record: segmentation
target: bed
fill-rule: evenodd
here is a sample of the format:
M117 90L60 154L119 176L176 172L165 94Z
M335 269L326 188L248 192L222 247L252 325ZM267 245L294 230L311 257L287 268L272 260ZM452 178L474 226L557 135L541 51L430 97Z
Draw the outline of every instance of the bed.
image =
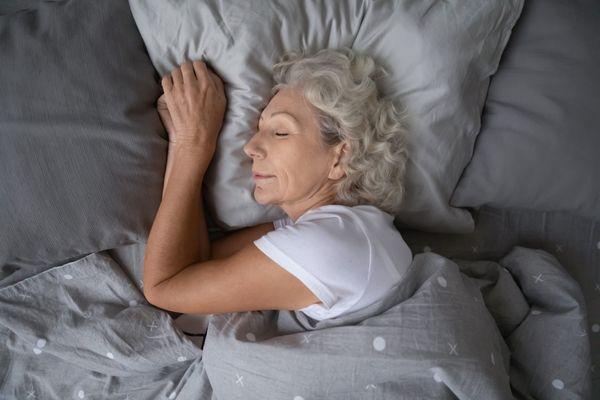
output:
M0 72L0 306L0 398L13 399L313 399L419 398L462 399L600 399L600 183L597 179L600 130L597 66L600 61L600 8L595 1L519 0L502 2L404 1L291 2L110 0L4 1L0 6ZM239 151L268 96L270 63L285 49L301 46L312 49L345 45L374 54L391 72L380 89L406 106L413 129L405 206L394 222L415 256L403 281L377 303L337 318L317 322L299 311L269 310L203 316L172 313L150 305L143 296L143 259L147 237L160 202L168 138L156 111L160 76L187 58L205 57L225 81L230 106L206 184L206 216L211 239L222 237L228 231L280 218L282 210L256 205L251 196L250 166Z

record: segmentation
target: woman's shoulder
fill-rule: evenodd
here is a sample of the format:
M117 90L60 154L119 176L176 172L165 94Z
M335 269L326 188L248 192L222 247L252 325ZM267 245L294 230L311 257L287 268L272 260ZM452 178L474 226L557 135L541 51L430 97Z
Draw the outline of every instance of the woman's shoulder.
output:
M305 213L297 222L315 226L315 230L324 231L329 231L330 235L337 235L343 241L357 245L370 244L372 251L385 251L404 260L408 257L412 260L412 252L400 232L394 224L394 216L372 205L347 206L343 205L326 205ZM353 236L356 240L350 240Z
M382 222L388 225L393 225L393 221L394 217L386 212L372 205L359 205L351 206L336 204L330 204L310 209L297 219L296 223L308 221L314 221L330 219L336 219L341 222L346 221L352 221L356 223L363 221L373 221L379 226ZM288 217L290 224L292 221Z
M291 239L298 237L307 242L311 238L331 244L336 241L338 247L355 246L362 248L366 245L370 245L372 240L380 241L384 237L402 239L399 233L393 224L394 217L374 206L368 205L349 206L336 204L331 204L314 208L307 211L294 222L287 216L275 221L276 231Z
M285 228L294 230L298 234L304 236L317 235L325 235L329 237L337 237L339 241L362 246L368 244L373 240L380 240L384 237L392 237L398 239L402 239L393 222L394 217L374 206L367 205L349 206L333 204L319 207L310 210L305 213L294 223L290 220Z
M270 236L278 234L289 239L294 241L299 240L303 243L321 243L338 248L350 245L364 245L367 233L366 225L368 225L359 211L347 206L339 205L326 205L311 209L300 216L294 223L290 217L286 216L275 221L276 230Z

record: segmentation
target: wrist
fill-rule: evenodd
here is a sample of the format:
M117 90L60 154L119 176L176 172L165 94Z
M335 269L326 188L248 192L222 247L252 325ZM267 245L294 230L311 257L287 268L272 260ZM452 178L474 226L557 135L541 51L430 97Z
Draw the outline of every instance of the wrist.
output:
M208 155L212 157L216 148L216 143L212 142L197 140L181 140L176 141L169 141L169 148L175 151L185 153L191 153L195 155L202 155L200 154Z
M216 137L204 128L186 129L180 129L169 139L171 144L181 147L187 147L195 149L216 147Z
M185 140L180 140L176 142L169 142L169 151L172 151L174 153L182 154L184 157L189 154L189 155L199 157L212 157L217 147L216 143Z
M172 169L176 169L179 171L185 171L182 173L190 173L195 175L199 174L203 176L208 168L212 160L214 152L214 149L209 146L194 146L172 143L174 144L169 144L169 148L168 150L172 165L171 164Z

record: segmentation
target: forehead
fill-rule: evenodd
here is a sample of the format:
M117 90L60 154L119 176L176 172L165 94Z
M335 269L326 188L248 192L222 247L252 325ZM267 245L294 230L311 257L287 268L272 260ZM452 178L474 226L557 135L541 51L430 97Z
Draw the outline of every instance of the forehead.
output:
M261 115L261 120L263 117L270 117L271 113L284 112L290 114L300 120L304 116L311 112L302 94L299 90L287 87L279 90L270 100L264 109Z

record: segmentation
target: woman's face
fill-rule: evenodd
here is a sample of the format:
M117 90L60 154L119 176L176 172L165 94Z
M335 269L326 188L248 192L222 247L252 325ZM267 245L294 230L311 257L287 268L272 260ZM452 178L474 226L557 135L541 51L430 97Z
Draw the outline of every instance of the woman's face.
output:
M253 161L252 170L254 174L270 175L266 178L254 178L255 185L254 196L256 201L261 204L276 204L283 208L294 221L307 210L325 204L331 204L334 198L331 184L345 175L338 162L340 150L343 143L327 150L321 140L316 114L297 88L283 88L276 93L262 112L258 125L258 130L244 147L244 151Z

